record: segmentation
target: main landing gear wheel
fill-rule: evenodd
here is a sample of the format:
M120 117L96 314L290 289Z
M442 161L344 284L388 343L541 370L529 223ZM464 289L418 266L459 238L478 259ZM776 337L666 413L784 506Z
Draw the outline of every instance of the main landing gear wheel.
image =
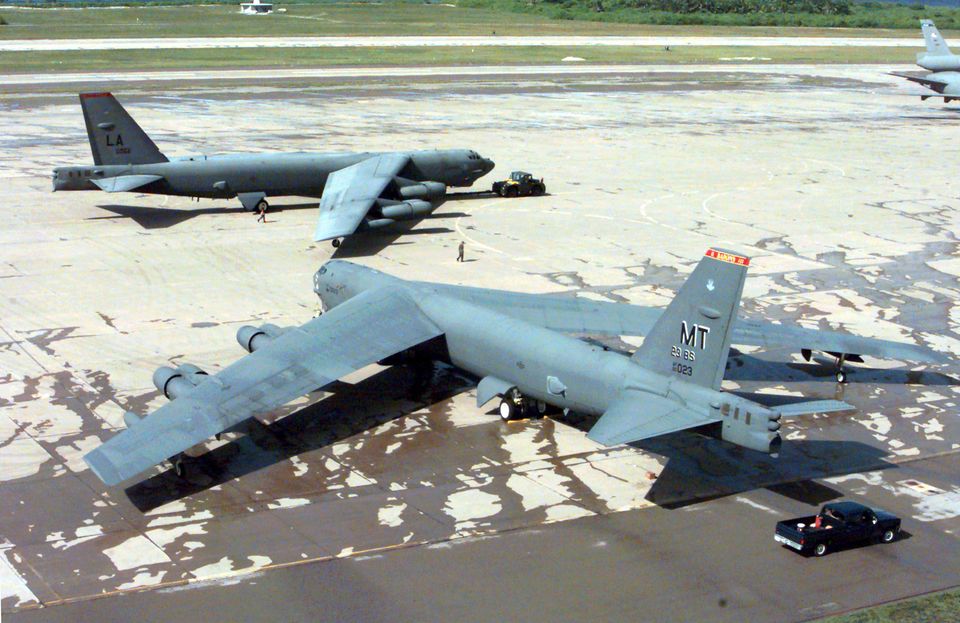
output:
M265 212L269 209L269 203L265 199L261 199L256 205L255 210L258 213L262 211Z
M341 244L341 240L338 238L336 238L331 241L332 246L335 248L339 248Z
M501 398L498 411L502 420L506 422L515 419L518 410L513 400L508 397Z

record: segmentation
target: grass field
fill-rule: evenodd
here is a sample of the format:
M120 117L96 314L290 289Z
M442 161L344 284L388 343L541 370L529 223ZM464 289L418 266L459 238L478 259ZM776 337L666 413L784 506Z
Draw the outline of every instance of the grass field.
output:
M388 3L380 5L315 4L287 6L287 13L264 16L245 16L238 13L235 5L76 9L3 9L0 14L8 24L0 27L0 39L224 36L421 35L488 35L494 32L504 35L663 35L850 36L910 36L903 30L861 29L704 26L700 25L666 26L549 18L545 16L511 12L504 8L469 8L421 4ZM952 34L960 40L960 33L944 32L948 37ZM914 35L920 37L918 24Z
M0 53L0 64L8 74L16 72L138 70L263 67L358 66L392 66L520 64L555 63L568 56L579 57L590 63L708 63L727 62L832 63L911 62L915 51L905 48L823 47L740 47L704 46L675 48L668 52L660 47L579 46L575 47L534 46L528 47L504 46L475 48L452 47L396 48L300 48L196 49L169 50L161 54L148 50L133 50L61 52L30 52Z
M960 623L960 588L875 607L844 615L822 619L818 623Z

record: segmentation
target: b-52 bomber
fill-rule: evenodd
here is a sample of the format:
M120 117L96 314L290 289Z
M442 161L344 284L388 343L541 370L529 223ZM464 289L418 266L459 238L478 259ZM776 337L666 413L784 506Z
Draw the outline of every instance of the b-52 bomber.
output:
M499 396L500 417L511 419L525 410L545 412L547 405L600 416L588 437L605 445L627 443L681 430L712 425L724 440L757 451L776 454L781 446L781 417L850 409L851 405L835 400L804 402L770 408L720 389L731 344L778 346L918 361L940 361L944 358L923 347L837 333L735 319L750 259L735 253L710 249L665 310L559 296L537 295L403 280L341 259L328 261L315 273L314 288L325 312L299 327L243 326L237 332L238 342L249 354L216 374L208 374L191 364L156 369L152 382L171 401L143 419L129 412L123 417L128 427L83 457L105 484L116 485L170 459L179 475L182 452L258 414L263 414L373 363L417 356L443 360L478 377L477 407ZM630 357L564 334L647 335L639 349Z
M948 103L954 100L960 101L960 56L951 52L946 42L934 24L932 20L921 20L921 26L926 46L926 52L922 52L917 55L917 65L932 72L924 75L895 72L891 74L920 84L936 92L938 95L920 95L923 102L932 97L944 97L944 103Z
M494 168L493 161L467 149L384 152L298 153L255 153L169 158L165 156L111 93L81 93L80 100L95 165L58 167L53 170L53 191L95 190L223 199L236 197L248 211L268 209L267 196L320 197L319 217L314 240L331 240L336 248L342 238L357 231L386 227L401 220L421 218L433 212L450 187L467 187Z

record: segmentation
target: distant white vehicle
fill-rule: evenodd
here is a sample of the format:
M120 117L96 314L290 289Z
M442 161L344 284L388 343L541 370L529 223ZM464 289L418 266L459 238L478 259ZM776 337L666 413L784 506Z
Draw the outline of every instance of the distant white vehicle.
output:
M258 0L253 0L253 2L245 2L240 4L241 9L240 12L247 15L258 15L273 13L273 3L263 3Z

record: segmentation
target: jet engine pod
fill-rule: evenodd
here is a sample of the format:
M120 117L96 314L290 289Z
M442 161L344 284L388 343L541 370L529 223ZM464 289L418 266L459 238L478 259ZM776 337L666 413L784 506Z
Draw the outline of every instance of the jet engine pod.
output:
M446 192L447 188L446 185L440 182L429 182L429 181L401 187L398 192L399 196L404 199L433 199L442 197Z
M384 218L395 220L409 218L428 214L433 210L433 206L430 202L417 199L414 199L391 205L386 205L381 208L381 213Z
M272 324L268 323L257 328L249 325L242 326L238 331L236 335L237 342L248 352L252 353L258 349L263 347L282 335L287 330Z
M158 391L162 392L167 398L172 400L182 395L203 381L208 374L193 364L183 364L176 369L165 366L158 368L153 375L153 382Z
M781 446L782 440L779 434L781 414L753 403L748 403L728 412L723 418L722 431L722 438L727 441L754 450L777 456Z

